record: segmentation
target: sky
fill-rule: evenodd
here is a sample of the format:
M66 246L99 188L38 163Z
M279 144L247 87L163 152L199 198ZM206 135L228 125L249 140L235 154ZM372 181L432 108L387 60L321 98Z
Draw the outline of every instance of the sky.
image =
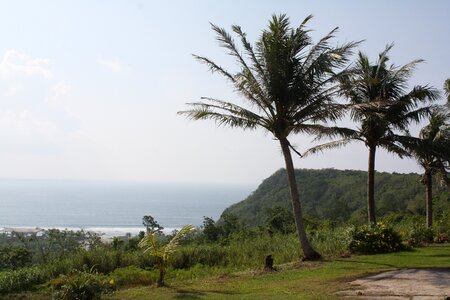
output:
M294 27L310 14L315 16L309 23L314 42L338 25L335 43L364 40L360 47L373 61L388 43L396 42L391 54L391 61L398 66L417 58L425 59L411 78L410 84L428 84L442 90L443 81L450 76L450 17L450 1L443 0L427 1L388 0L372 1L259 1L255 0L237 1L189 0L161 1L0 1L0 178L108 180L130 181L257 184L284 165L279 144L269 134L260 130L250 131L218 127L213 122L188 120L175 113L186 108L185 103L199 100L203 95L240 103L239 98L225 80L194 60L192 54L206 56L231 70L237 66L218 45L209 23L214 23L229 30L234 23L240 25L253 42L266 27L272 14L287 13ZM306 158L295 157L294 162L296 168L367 169L367 149L360 143ZM421 171L412 159L400 159L380 150L377 154L376 170L405 173ZM312 136L291 137L291 141L301 152L312 146ZM421 125L411 127L413 133L418 131Z

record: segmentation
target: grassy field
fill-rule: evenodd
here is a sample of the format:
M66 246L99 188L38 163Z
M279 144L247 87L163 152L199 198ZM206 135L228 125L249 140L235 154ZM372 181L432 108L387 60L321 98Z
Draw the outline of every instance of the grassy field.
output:
M278 271L272 272L253 271L230 273L224 273L210 277L206 276L202 278L178 280L171 278L167 279L167 287L157 288L153 286L147 287L138 287L117 291L113 295L108 295L105 299L335 299L339 298L333 294L337 291L351 288L348 282L358 277L387 270L416 267L437 267L450 266L450 244L436 245L425 248L419 248L412 251L388 254L364 256L357 256L329 261L310 263L293 263L280 266Z
M318 262L296 262L276 266L277 271L267 272L260 270L233 271L229 269L198 266L187 270L168 270L165 287L158 288L154 285L129 287L118 290L111 294L106 295L101 299L228 299L339 299L334 293L341 290L351 289L349 282L359 277L388 270L406 268L437 267L450 267L450 244L440 244L403 252L375 255L355 256ZM38 291L15 294L9 294L0 299L52 299L52 292L48 289L42 289Z

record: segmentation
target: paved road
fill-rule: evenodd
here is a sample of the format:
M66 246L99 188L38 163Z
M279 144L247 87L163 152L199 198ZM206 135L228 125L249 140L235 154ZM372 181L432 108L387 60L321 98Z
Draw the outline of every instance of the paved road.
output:
M427 269L407 269L384 272L379 274L370 276L353 281L351 284L355 286L355 289L338 292L337 294L344 297L349 297L358 299L403 300L407 299L418 300L435 300L450 299L450 268L431 268Z

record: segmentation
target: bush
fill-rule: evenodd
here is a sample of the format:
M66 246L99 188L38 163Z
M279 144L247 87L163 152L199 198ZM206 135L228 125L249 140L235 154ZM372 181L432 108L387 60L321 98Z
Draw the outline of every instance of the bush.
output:
M18 292L32 289L35 285L40 284L44 282L48 279L44 273L40 269L36 267L29 267L17 270L11 271L0 272L0 294L3 294L13 292Z
M450 209L445 210L441 215L436 216L434 224L435 233L434 242L441 243L446 242L450 242Z
M364 254L370 254L394 252L399 251L403 249L402 241L399 234L390 227L386 227L383 223L380 222L374 225L366 225L355 229L352 233L352 239L349 246L349 250L353 253Z
M71 300L75 299L82 300L100 299L102 294L113 290L114 281L108 280L103 276L97 274L96 272L76 271L75 273L68 275L63 275L51 281L51 285L56 291L55 295L56 299Z
M119 268L115 270L108 276L111 277L110 282L114 285L122 287L123 286L149 285L155 282L157 282L151 272L134 266L130 266L125 268Z
M434 234L434 233L432 228L427 228L423 225L419 225L415 224L406 235L406 240L407 244L414 247L417 246L423 246L433 242Z
M349 251L349 246L352 240L352 233L355 227L342 226L336 227L331 224L324 223L323 225L319 226L316 230L312 230L309 232L310 236L310 240L314 248L320 252L323 256L328 257L338 257L347 256Z
M0 245L0 269L14 269L26 266L31 262L31 253L26 249L22 247L12 246L4 246Z
M197 264L208 266L222 266L226 265L228 251L227 247L224 247L218 244L204 244L202 245L192 245L180 247L179 251L175 252L172 256L169 263L170 266L176 269L186 269L191 267Z

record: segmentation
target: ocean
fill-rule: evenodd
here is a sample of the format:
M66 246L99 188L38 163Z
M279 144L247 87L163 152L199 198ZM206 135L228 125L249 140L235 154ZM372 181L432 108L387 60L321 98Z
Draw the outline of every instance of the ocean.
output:
M38 227L44 229L53 228L75 230L83 229L97 232L109 236L116 236L128 233L135 234L144 229L141 218L145 215L152 215L167 233L189 223L199 227L202 223L204 216L211 217L216 220L227 206L245 199L256 186L246 185L202 184L137 183L125 182L104 182L53 180L34 180L0 179L0 229L7 227L34 228Z

